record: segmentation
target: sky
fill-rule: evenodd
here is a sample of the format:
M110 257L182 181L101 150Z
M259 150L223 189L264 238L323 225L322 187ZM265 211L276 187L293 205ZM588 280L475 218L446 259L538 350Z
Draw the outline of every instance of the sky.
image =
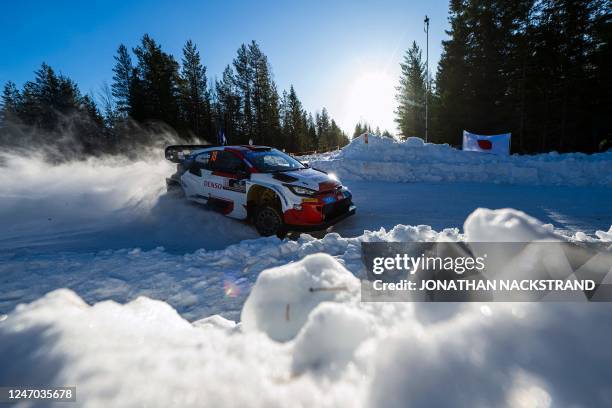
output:
M239 45L256 39L270 61L277 86L281 92L292 84L307 110L313 112L325 107L343 130L351 134L356 123L361 120L396 134L393 111L396 106L394 96L400 70L399 64L403 54L414 40L425 49L424 16L430 17L429 46L430 73L435 73L442 48L441 41L446 39L448 0L324 1L178 1L153 0L147 1L76 1L12 1L4 3L0 15L0 86L12 79L19 86L33 78L33 73L43 61L76 81L83 93L98 95L103 84L112 82L113 57L121 42L130 48L136 46L144 33L148 33L179 61L185 40L191 39L195 42L207 67L209 80L220 76L224 67L232 61Z

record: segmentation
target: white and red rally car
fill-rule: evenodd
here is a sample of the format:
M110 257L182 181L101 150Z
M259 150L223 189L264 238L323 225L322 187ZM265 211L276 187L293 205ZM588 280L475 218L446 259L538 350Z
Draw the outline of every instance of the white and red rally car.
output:
M165 148L165 158L177 164L177 172L167 179L168 190L182 190L186 198L219 211L228 216L239 219L251 219L260 234L266 236L275 234L281 236L289 231L322 230L355 213L356 208L352 202L352 194L334 176L313 168L274 148L248 145L230 146L176 145Z

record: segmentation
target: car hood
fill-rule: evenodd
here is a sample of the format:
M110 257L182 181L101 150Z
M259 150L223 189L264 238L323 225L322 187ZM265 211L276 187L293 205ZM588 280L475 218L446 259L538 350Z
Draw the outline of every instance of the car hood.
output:
M286 184L288 184L305 187L317 191L324 191L333 190L342 185L340 182L331 178L328 174L311 168L307 168L305 169L287 172L277 173L272 177Z

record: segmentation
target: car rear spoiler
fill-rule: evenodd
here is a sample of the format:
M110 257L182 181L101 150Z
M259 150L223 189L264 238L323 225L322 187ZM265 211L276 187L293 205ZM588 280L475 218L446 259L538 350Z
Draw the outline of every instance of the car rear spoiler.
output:
M215 147L215 145L173 145L165 147L165 158L170 161L176 163L181 163L185 160L185 156L190 155L192 151L206 148Z

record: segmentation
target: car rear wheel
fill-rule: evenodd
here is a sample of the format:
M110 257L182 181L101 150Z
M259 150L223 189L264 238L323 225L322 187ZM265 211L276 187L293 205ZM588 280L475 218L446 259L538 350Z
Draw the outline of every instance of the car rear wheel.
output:
M180 197L184 196L184 192L180 183L180 182L177 181L173 179L166 179L166 181L167 193L172 196Z
M261 236L269 236L276 235L282 238L286 233L282 216L278 210L271 206L265 205L258 208L254 218L254 225Z

